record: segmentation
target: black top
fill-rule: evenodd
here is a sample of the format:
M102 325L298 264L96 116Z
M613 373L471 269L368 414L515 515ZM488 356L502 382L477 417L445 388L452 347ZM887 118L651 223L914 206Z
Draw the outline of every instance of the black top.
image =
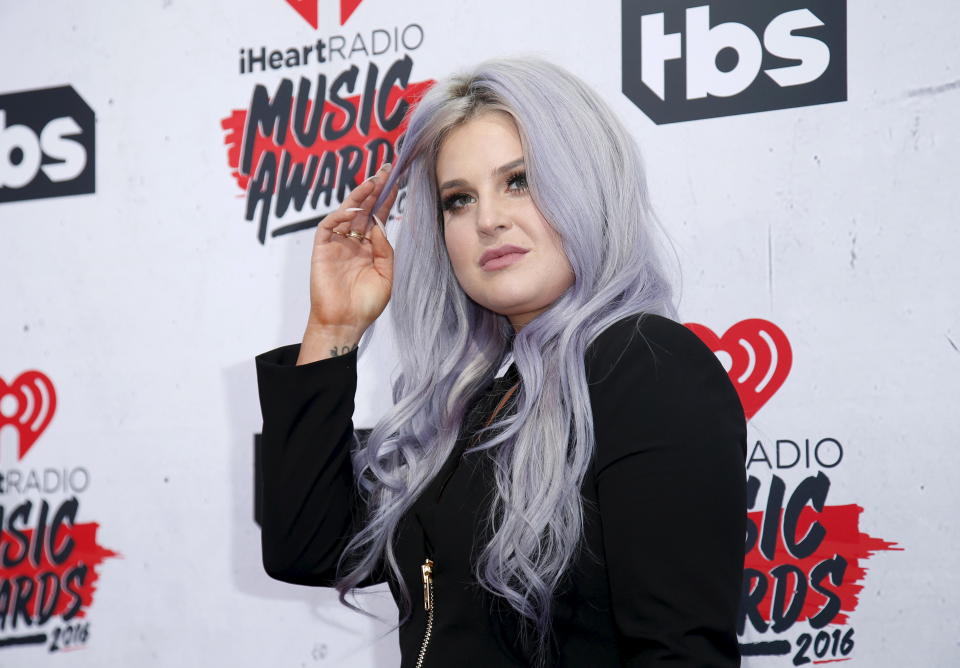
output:
M644 314L636 335L637 315L609 326L587 349L584 360L596 435L595 453L581 491L584 501L584 545L555 601L553 620L557 647L552 665L567 667L728 667L740 665L736 630L744 561L746 423L739 398L718 358L687 328L665 317ZM262 415L262 541L264 566L270 577L297 584L332 587L337 559L361 515L349 455L356 384L356 352L297 366L298 345L282 347L256 357ZM484 528L492 486L492 461L487 451L462 455L473 435L519 375L514 364L503 377L492 380L468 415L456 447L444 467L400 523L396 546L397 559L413 603L412 617L399 629L402 668L415 667L427 623L420 566L428 554L434 561L434 622L423 667L483 668L528 665L517 642L519 618L510 607L473 583L471 561L489 537ZM400 592L389 572L387 580L398 603Z

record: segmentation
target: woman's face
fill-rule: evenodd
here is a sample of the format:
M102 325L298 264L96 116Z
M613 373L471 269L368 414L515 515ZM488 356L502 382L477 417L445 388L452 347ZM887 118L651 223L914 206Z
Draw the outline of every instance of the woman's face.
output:
M513 119L505 112L491 111L475 117L452 130L441 145L436 164L436 176L443 215L445 244L459 284L468 296L482 306L508 317L516 332L556 301L574 282L573 270L561 246L560 238L534 205L527 188L520 137ZM521 252L508 254L482 264L485 254L507 245L515 246Z

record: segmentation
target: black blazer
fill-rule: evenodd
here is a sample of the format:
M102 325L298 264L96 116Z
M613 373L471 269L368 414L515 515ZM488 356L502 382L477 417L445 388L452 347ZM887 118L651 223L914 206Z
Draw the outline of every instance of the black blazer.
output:
M739 398L717 357L690 330L667 318L644 314L637 334L637 315L615 322L590 344L584 357L596 438L594 457L582 488L585 521L582 548L556 596L553 617L555 642L551 665L567 667L731 667L740 665L736 628L743 573L746 520L746 423ZM262 415L262 540L264 568L271 577L295 584L332 587L337 559L361 516L349 454L356 383L356 352L296 367L298 347L293 344L256 357ZM507 604L474 584L470 560L488 539L485 522L492 485L491 459L485 452L462 455L474 430L485 421L504 392L520 377L514 364L503 377L491 380L468 415L453 455L400 523L395 550L413 604L412 617L398 629L403 668L415 667L426 629L421 566L427 556L434 560L434 620L422 666L469 668L530 665L519 640L520 619ZM381 571L362 585L387 580L397 602L401 594L391 573Z

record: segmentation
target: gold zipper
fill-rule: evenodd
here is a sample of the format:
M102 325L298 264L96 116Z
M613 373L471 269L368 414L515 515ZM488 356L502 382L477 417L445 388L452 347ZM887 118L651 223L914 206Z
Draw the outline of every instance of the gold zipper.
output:
M428 556L421 566L424 606L427 613L427 621L424 635L415 668L422 668L423 663L432 632L434 612L433 571L434 563ZM518 388L519 383L515 383L503 396L491 415L486 422L485 426L489 426L493 419ZM474 445L480 440L477 436L474 441ZM441 494L443 489L444 484L441 488Z
M424 657L431 637L434 613L433 581L432 572L434 563L430 558L426 558L424 563L421 566L423 586L424 606L427 613L427 622L424 636L415 668L422 668Z

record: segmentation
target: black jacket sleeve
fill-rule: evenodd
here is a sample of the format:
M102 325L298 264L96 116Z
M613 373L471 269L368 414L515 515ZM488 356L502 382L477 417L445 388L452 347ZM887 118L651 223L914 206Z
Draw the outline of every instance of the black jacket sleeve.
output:
M726 373L714 354L690 330L667 318L647 314L640 321L640 333L636 332L636 316L613 324L591 344L588 371L596 437L597 492L612 603L622 665L636 668L661 666L726 668L740 665L736 628L743 574L746 521L746 425L741 403Z
M290 583L333 587L338 560L346 544L360 525L364 513L355 482L350 454L355 441L352 418L357 380L357 350L344 355L297 366L299 345L289 345L256 356L256 365L263 426L261 441L262 492L261 535L264 568L270 577ZM383 581L379 567L377 574L357 586L365 586Z

